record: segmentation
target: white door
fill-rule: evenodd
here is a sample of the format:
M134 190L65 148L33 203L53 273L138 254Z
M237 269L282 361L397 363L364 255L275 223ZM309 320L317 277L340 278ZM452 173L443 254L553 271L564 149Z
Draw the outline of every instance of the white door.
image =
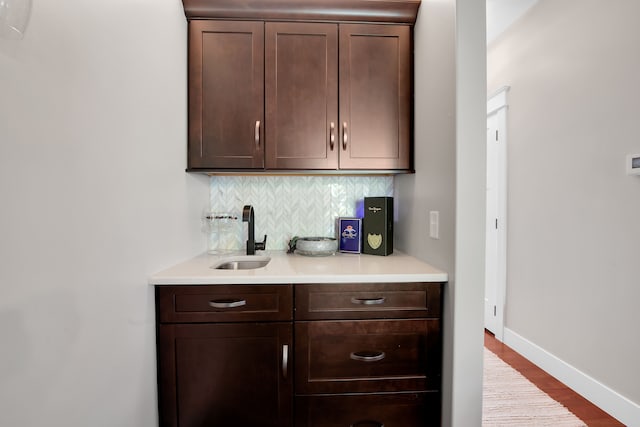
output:
M494 113L487 117L487 165L486 188L486 245L485 252L486 256L485 277L485 291L484 310L485 328L495 335L497 330L497 291L498 235L498 203L497 144L498 129L497 124L497 115Z
M507 218L507 134L506 130L507 116L507 93L510 87L503 87L487 100L487 146L486 215L485 306L485 328L494 334L499 341L503 341L504 325L504 312L507 274L506 270Z

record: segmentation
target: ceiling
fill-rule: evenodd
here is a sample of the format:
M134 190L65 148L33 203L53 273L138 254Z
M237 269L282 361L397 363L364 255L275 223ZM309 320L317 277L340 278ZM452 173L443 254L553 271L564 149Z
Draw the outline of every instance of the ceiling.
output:
M510 26L515 21L534 5L539 0L486 0L487 39L487 45L496 38Z

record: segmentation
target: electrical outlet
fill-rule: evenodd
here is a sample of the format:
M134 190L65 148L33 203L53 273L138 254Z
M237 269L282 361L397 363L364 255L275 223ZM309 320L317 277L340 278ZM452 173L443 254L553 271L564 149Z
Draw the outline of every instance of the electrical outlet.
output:
M439 239L439 211L429 211L429 236L434 239Z

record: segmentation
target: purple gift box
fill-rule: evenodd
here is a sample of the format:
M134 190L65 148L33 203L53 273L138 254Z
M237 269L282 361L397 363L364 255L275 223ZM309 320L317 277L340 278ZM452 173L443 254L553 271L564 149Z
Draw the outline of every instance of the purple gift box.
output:
M338 218L338 229L339 251L349 253L361 253L361 218Z

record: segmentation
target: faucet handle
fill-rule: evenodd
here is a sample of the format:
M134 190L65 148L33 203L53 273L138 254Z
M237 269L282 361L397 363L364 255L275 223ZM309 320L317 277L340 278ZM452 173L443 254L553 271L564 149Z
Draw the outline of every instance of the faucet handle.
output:
M255 250L266 250L266 246L267 236L265 233L264 238L265 239L261 242L255 242Z

